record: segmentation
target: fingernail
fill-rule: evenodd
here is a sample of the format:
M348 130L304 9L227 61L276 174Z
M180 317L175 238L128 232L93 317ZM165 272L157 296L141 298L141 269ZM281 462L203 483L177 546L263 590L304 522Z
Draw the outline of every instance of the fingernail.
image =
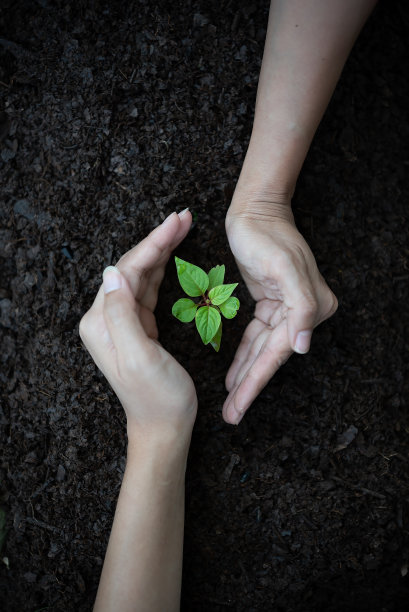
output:
M103 285L104 293L107 294L120 288L121 286L121 275L119 271L116 267L112 266L108 266L103 273Z
M307 353L310 347L312 332L311 330L307 330L299 332L296 338L295 351L300 354L304 354Z
M180 212L178 214L180 219L181 218L189 211L189 210L188 206L187 208L186 208Z
M162 223L162 225L166 225L169 221L176 213L177 212L172 212Z
M242 410L240 410L235 407L232 410L232 424L238 425L242 419L244 415L244 411Z
M236 415L237 415L235 419L233 425L234 423L237 427L241 421L244 415L243 413L240 413L236 411Z

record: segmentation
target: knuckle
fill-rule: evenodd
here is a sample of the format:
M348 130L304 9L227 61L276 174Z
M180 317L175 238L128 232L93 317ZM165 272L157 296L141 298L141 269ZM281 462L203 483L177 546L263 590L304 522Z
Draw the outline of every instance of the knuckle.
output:
M334 294L331 291L331 294L327 310L326 318L332 317L333 313L334 315L338 309L338 301Z
M318 303L316 297L310 292L308 292L303 295L302 305L302 309L304 316L309 317L314 317L318 310Z
M111 322L115 326L119 325L124 318L126 314L126 305L121 301L115 298L117 297L114 294L117 292L113 292L105 295L105 304L104 302L105 311Z
M101 321L102 317L92 306L90 310L85 313L81 319L79 325L79 334L81 339L88 349L88 344L101 337Z
M329 316L331 316L337 311L338 307L338 300L335 295L331 292L331 298L332 302Z
M79 334L82 341L85 342L89 335L91 327L91 320L92 314L91 316L90 311L88 311L88 312L84 314L80 321L79 326Z
M326 297L325 305L323 311L323 316L324 320L331 317L337 310L338 308L338 301L336 297L332 291L328 289L328 294Z
M281 354L277 357L276 361L277 369L281 368L284 364L285 365L288 360L290 356L290 354Z

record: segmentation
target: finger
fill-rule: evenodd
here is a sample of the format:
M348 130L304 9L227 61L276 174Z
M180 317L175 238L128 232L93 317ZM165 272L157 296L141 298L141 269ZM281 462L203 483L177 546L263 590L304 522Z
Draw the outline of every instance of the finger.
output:
M257 303L255 311L255 316L262 325L258 327L259 333L253 337L252 343L248 348L246 357L238 371L232 386L237 386L258 355L268 337L272 332L286 317L287 309L281 300L274 300L264 299Z
M257 357L253 362L243 377L239 384L234 387L229 394L223 407L223 416L226 422L233 424L238 424L256 397L280 367L285 363L292 353L292 349L289 344L285 320L268 336Z
M188 210L182 215L173 213L160 225L153 230L148 236L132 249L125 254L117 263L117 267L120 271L127 279L130 285L133 295L139 300L143 297L146 289L143 282L144 278L155 269L160 269L162 273L171 252L183 239L188 232L190 227L192 218L191 214Z
M319 293L319 319L317 325L334 315L338 308L338 301L336 296L328 286L323 277L320 275L321 279Z
M111 352L113 347L112 341L107 330L104 318L102 313L97 313L91 309L81 318L79 329L80 336L85 346L99 369L105 374L107 370L106 368L109 364Z
M190 229L192 218L190 211L186 210L179 214L173 213L160 225L155 228L146 238L120 258L116 266L127 280L135 297L140 300L148 289L151 295L146 298L147 306L156 305L157 294L160 283L163 277L164 268L171 252L184 238ZM103 308L104 296L102 285L92 305L98 310ZM149 273L153 271L156 267L159 271L155 288L149 288Z
M104 300L103 313L105 321L110 337L120 359L126 362L134 362L135 359L146 350L149 341L138 315L138 306L133 296L126 278L114 266L110 266L104 270L103 277Z
M145 306L153 312L156 307L159 289L165 273L165 267L171 253L185 237L191 226L192 216L189 210L187 209L178 214L181 221L180 227L170 247L163 264L153 269L146 278L146 286L142 288L143 292L139 299L141 305Z
M262 329L259 334L255 337L248 350L246 359L242 364L236 375L234 382L233 387L237 387L240 383L244 376L247 372L258 356L268 338L271 334L273 330L270 328L264 325Z
M312 332L317 323L318 313L318 301L312 284L306 272L300 273L295 267L290 267L281 271L281 283L285 301L288 306L287 321L287 327L288 339L293 350L298 353L303 354L307 353L310 347Z
M235 357L226 377L226 387L228 391L235 385L238 373L249 358L249 352L253 347L255 339L267 328L274 328L285 318L287 309L281 300L264 299L256 303L254 319L247 327L241 343L236 353Z
M158 330L156 321L155 317L153 313L150 309L140 305L139 314L139 318L147 336L152 339L157 340L158 338Z
M140 304L144 306L153 312L156 307L160 285L161 285L165 272L165 267L167 260L168 262L169 254L163 267L162 266L153 270L145 276L145 283L140 288L138 299Z
M289 340L294 351L301 354L307 353L310 347L312 334L313 329L336 312L338 305L337 299L324 280L319 274L318 287L315 292L312 285L300 287L298 298L289 309L287 320L288 332Z
M259 334L261 330L266 326L257 319L253 319L247 327L244 333L240 344L236 352L235 356L226 376L225 386L229 392L234 385L237 374L244 362L246 361L249 349L255 337Z

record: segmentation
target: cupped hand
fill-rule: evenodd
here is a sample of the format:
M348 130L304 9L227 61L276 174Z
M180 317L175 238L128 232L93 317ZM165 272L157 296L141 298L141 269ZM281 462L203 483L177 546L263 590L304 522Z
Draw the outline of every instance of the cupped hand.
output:
M181 242L188 232L192 221L190 211L179 214L173 213L141 242L121 258L115 267L109 266L104 272L102 285L90 310L85 314L80 323L80 336L96 364L105 376L122 404L127 416L128 435L142 436L183 432L192 428L197 411L197 399L193 381L185 370L158 342L158 330L153 312L157 303L158 291L170 253Z
M295 225L290 205L266 201L256 202L244 208L231 206L226 219L226 230L231 249L250 293L257 303L253 319L247 327L226 377L226 387L229 393L223 407L223 416L227 423L238 424L251 404L280 366L284 364L293 352L304 353L309 351L312 332L317 325L334 314L337 308L337 300L318 270L315 259L309 247Z

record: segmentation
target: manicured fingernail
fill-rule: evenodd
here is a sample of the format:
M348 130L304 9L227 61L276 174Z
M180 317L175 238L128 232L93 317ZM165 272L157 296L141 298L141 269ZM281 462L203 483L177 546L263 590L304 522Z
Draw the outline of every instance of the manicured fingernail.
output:
M189 210L188 206L187 208L186 208L180 212L178 214L181 219Z
M169 221L176 213L177 212L172 212L162 223L162 225L166 225Z
M107 294L120 288L121 286L121 276L119 271L116 267L112 266L108 266L103 273L103 285L104 293Z
M311 330L307 330L299 332L296 338L295 351L300 354L304 354L307 353L310 347L312 332Z

